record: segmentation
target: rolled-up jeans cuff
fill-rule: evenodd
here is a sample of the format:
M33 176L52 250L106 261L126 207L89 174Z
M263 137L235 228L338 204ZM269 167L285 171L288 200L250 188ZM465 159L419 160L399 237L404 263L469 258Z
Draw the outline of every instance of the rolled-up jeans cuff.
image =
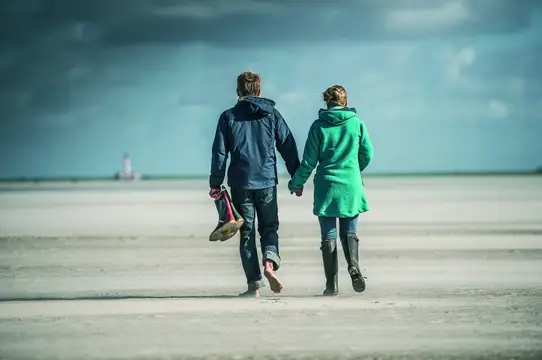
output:
M257 290L265 286L265 282L263 280L259 280L254 282L248 283L248 290L251 291Z
M274 265L274 267L273 265L275 271L279 269L280 267L281 258L280 257L275 251L270 250L266 250L262 255L263 255L263 261L272 261Z

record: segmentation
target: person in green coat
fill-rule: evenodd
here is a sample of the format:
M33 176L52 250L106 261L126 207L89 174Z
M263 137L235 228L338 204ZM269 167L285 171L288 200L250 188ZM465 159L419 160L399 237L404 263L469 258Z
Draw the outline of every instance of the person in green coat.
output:
M313 214L318 216L321 233L321 248L326 284L323 295L338 295L337 218L339 222L339 235L354 290L360 293L364 291L366 286L364 278L359 266L359 239L357 235L357 225L358 215L369 210L365 194L362 173L373 159L373 148L365 123L357 117L355 108L347 107L347 94L343 86L333 85L322 94L328 108L319 110L318 118L310 127L301 164L288 184L291 193L299 193L315 168Z

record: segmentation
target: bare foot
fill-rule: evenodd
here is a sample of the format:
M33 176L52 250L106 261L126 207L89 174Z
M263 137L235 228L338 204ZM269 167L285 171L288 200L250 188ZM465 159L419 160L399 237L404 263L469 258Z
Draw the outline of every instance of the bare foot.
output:
M273 268L273 263L270 261L266 261L265 266L264 274L267 279L269 282L271 290L275 293L280 293L283 287L282 283L276 275Z
M244 292L240 294L239 293L239 297L259 297L259 290L248 290Z

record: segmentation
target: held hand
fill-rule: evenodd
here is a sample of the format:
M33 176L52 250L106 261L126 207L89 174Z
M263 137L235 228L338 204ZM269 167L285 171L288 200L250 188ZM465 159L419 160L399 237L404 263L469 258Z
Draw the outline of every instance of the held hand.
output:
M291 194L294 194L295 193L297 197L301 197L303 193L303 187L301 187L301 189L296 190L292 192L291 190Z
M220 198L221 194L221 189L219 188L213 188L209 190L209 195L212 199L217 200Z

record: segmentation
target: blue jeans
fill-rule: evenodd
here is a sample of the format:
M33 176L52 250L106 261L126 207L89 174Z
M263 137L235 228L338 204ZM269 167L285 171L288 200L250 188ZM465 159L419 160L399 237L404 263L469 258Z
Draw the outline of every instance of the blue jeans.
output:
M280 261L278 241L278 226L279 228L277 191L276 186L270 188L255 190L247 190L236 188L231 188L231 198L234 205L239 213L244 219L244 223L240 230L240 253L243 269L245 273L249 290L254 290L264 286L261 273L256 244L256 235L255 220L258 219L258 232L260 236L261 251L263 256L263 262L269 260L273 262L275 271L280 267Z
M319 223L320 223L321 237L322 241L337 241L337 218L333 217L318 217ZM358 215L348 218L338 218L339 222L339 231L340 239L345 239L347 234L357 234L357 227Z

